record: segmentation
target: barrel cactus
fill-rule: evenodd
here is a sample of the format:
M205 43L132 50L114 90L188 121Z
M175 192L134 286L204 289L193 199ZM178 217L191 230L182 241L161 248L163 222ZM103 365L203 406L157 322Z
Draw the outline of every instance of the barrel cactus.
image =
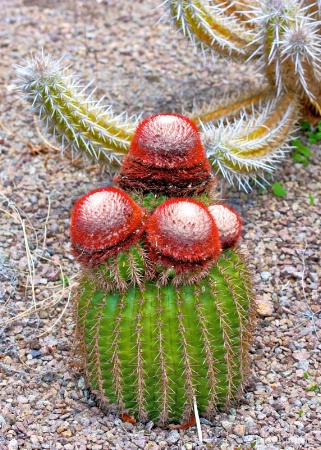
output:
M76 301L77 358L83 365L88 382L103 404L121 413L132 414L141 421L152 420L162 424L190 419L196 405L199 413L210 419L219 408L226 408L241 395L246 382L249 368L248 350L251 343L255 307L249 270L237 242L241 231L241 219L235 210L218 201L215 191L215 179L211 172L197 128L190 120L175 114L159 114L146 119L136 129L130 148L115 182L119 186L95 189L82 197L75 203L71 223L71 241L73 254L82 266L82 276Z

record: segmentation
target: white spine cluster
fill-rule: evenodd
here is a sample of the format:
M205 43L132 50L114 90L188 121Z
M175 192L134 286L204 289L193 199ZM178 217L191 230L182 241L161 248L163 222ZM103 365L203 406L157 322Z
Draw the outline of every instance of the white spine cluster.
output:
M256 42L259 46L258 52L260 64L259 72L268 72L276 86L278 95L285 90L299 91L304 96L321 112L319 95L321 90L316 88L316 85L321 83L321 22L319 18L320 5L317 1L313 2L292 0L273 0L266 1L254 9L256 17L253 21L257 24L258 31Z
M297 98L285 95L279 100L274 100L261 107L259 112L250 115L245 110L240 118L232 122L223 120L215 124L202 124L202 140L206 150L207 156L216 170L220 174L231 184L235 184L247 192L251 189L251 180L259 184L267 182L263 173L272 173L275 169L275 165L283 159L291 147L287 142L293 131L298 108Z

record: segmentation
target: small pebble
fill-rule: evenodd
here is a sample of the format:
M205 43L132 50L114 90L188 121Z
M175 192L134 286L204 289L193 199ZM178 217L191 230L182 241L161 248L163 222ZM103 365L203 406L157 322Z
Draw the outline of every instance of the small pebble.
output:
M264 271L260 273L261 277L263 281L267 281L271 278L272 274L271 273L267 271Z
M168 434L166 438L167 443L170 445L176 444L180 438L180 435L178 431L176 430L171 430Z

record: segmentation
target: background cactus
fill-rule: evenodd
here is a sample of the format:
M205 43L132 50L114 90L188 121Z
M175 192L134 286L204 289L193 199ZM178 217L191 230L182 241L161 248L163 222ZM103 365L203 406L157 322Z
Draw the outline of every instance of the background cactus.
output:
M115 194L128 201L128 195L118 188L103 188L88 193L77 202L72 215L71 237L74 254L83 265L83 274L76 303L77 339L78 346L77 359L81 356L87 379L93 389L104 405L115 408L122 413L134 414L139 420L153 420L162 424L191 418L195 401L198 412L211 419L220 407L226 408L241 395L249 371L248 350L251 342L255 307L249 271L240 249L235 246L240 234L241 220L233 209L213 201L212 182L208 183L204 193L199 197L197 186L178 198L158 194L151 175L150 193L143 194L128 183L125 187L132 198L130 211L114 207ZM150 153L154 152L154 158L161 167L169 158L178 165L185 152L187 158L197 154L199 164L204 165L205 152L198 135L186 147L186 138L167 155L168 135L176 137L171 128L186 131L191 127L189 120L177 115L160 115L144 120L136 133L145 138L140 140L135 134L128 156L146 153L146 160L150 161ZM112 236L109 243L97 235L97 224L105 223L106 231L101 235ZM145 211L136 222L130 218L134 211ZM145 161L138 176L144 176L149 169ZM193 180L193 166L185 170ZM137 229L137 239L133 241L133 228ZM80 232L84 223L86 228L85 233ZM157 133L153 125L157 118ZM108 219L111 210L114 220ZM90 259L85 256L90 248ZM165 182L169 178L165 171Z
M235 56L240 60L245 62L251 60L257 64L259 72L265 76L272 89L276 88L276 95L280 95L283 91L299 92L301 101L315 108L316 112L320 115L320 93L321 73L320 69L321 43L321 26L319 21L320 5L317 0L276 0L259 2L250 0L241 2L211 2L207 0L165 0L162 5L167 5L167 10L172 20L197 49L207 49L228 58Z
M205 55L210 52L238 61L253 63L264 76L266 84L259 91L217 103L215 99L186 114L200 127L207 154L217 174L246 191L251 188L251 181L262 183L267 181L265 174L273 172L277 163L284 158L288 149L288 143L300 115L301 105L313 108L317 114L321 113L320 99L321 95L321 38L319 18L319 6L317 2L288 0L257 2L210 2L206 0L167 0L162 4L167 6L171 19L196 48ZM18 66L21 90L46 130L61 142L63 150L69 148L73 156L80 154L87 158L93 159L113 171L127 153L137 122L137 117L128 118L125 114L115 116L110 107L103 107L84 94L84 89L79 88L76 78L49 56L40 55L30 59L24 66Z

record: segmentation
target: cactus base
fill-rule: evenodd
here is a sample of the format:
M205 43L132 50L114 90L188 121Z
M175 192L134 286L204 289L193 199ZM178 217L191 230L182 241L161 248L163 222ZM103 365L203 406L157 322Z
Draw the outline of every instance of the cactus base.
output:
M248 349L252 339L255 304L251 286L250 275L240 249L225 250L217 262L211 266L207 276L195 284L176 286L170 282L164 287L156 280L147 281L141 286L129 285L127 290L102 290L86 272L81 280L76 309L78 357L80 351L84 371L89 384L105 406L109 408L116 407L119 413L133 414L137 419L143 421L152 420L161 424L188 419L193 413L193 400L195 396L199 413L210 420L219 408L226 408L241 395L248 373Z

